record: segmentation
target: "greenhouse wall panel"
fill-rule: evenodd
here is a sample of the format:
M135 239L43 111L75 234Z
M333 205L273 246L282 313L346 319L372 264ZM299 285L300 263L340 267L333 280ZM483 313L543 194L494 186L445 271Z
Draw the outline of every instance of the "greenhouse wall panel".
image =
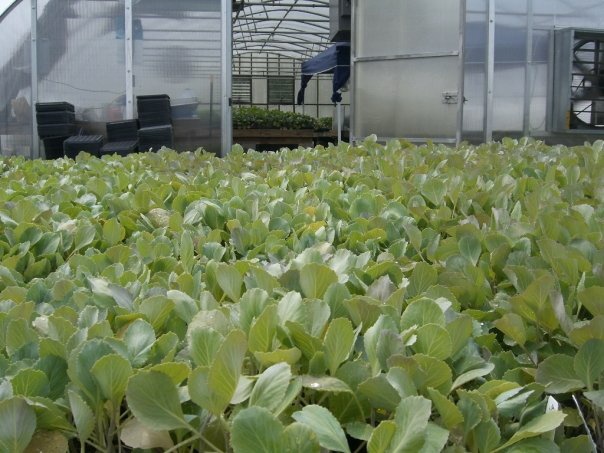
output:
M413 139L432 138L441 141L455 141L458 132L461 110L457 102L461 94L460 17L463 10L461 1L442 2L433 0L420 2L405 0L383 0L373 3L356 0L355 5L353 44L353 137L360 139L374 133L381 139L403 136Z
M0 36L0 156L19 155L31 157L32 147L31 66L31 36L30 32L31 16L31 5L29 1L23 1L7 12L1 21Z
M101 122L120 120L125 117L125 89L126 91L124 32L124 0L112 2L102 1L88 1L38 0L37 47L38 65L38 102L67 101L75 106L77 118L82 121Z

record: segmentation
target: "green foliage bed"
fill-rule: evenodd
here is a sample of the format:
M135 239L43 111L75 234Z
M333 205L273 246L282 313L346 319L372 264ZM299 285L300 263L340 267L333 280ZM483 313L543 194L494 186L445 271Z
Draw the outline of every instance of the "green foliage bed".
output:
M408 452L588 452L602 447L604 341L604 142L569 148L525 140L454 149L433 145L416 147L400 141L381 146L369 139L362 145L262 153L235 151L222 160L208 154L171 152L98 159L82 154L76 160L30 161L13 158L0 161L0 451L67 451L129 451L135 448L164 451L307 452L331 451Z
M257 107L238 107L233 110L233 127L236 129L280 129L295 130L310 129L318 131L327 131L332 129L332 119L329 117L314 118L310 116L296 112L289 112Z

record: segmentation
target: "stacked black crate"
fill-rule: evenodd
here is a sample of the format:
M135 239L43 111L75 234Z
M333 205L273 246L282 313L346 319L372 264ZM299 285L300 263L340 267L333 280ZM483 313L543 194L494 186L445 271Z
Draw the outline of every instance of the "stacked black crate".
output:
M76 131L74 107L72 104L65 102L49 102L47 103L36 103L36 115L38 130L38 137L43 140L46 159L55 159L63 156L63 142Z
M147 151L151 149L156 150L164 146L169 147L173 147L173 130L171 122L171 112L170 99L168 95L163 94L159 95L137 96L138 119L140 124L140 129L138 130L139 150L143 151Z
M72 136L66 139L63 144L63 149L65 157L75 158L79 152L83 151L91 154L95 156L100 156L100 152L104 142L104 137L101 135L75 135L77 136Z
M110 154L116 154L124 156L138 150L138 120L125 120L123 121L111 122L106 124L107 134L107 142L101 149L101 155Z

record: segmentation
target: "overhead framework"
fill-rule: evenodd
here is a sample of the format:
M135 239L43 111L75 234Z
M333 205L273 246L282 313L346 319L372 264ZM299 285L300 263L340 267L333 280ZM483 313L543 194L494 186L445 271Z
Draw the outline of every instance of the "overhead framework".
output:
M330 46L329 35L330 28L329 17L329 0L233 0L233 52L235 56L252 53L273 53L296 59L308 59Z

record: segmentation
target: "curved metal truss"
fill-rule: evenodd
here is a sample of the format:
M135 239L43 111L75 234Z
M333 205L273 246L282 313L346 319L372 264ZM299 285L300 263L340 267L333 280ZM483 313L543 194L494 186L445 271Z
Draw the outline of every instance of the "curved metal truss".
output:
M274 53L296 59L303 59L308 58L329 47L329 0L233 0L233 52L235 56L251 53Z

